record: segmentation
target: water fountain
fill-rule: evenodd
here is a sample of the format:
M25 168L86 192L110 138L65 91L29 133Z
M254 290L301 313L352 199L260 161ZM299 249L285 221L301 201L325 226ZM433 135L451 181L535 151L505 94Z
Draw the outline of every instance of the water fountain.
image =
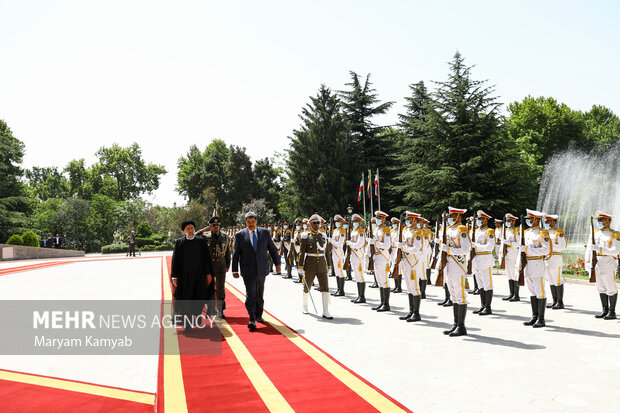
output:
M585 244L590 234L590 218L598 209L610 213L614 216L611 227L616 230L620 230L620 143L616 143L610 150L600 153L586 153L576 150L568 150L552 156L546 163L543 174L537 202L537 209L546 213L559 215L558 227L563 228L567 236L568 248L566 252L583 253Z

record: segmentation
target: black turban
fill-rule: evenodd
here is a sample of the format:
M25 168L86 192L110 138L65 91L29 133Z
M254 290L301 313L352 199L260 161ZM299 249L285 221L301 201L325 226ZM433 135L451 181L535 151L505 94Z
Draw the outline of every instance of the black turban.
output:
M184 231L185 227L189 225L193 225L195 229L196 227L196 223L192 220L184 220L181 224L181 230Z

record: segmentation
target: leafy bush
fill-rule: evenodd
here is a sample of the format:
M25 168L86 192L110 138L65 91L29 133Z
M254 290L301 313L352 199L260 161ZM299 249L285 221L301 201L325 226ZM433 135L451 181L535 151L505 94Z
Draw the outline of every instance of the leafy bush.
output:
M101 252L102 254L115 253L126 253L128 250L128 244L116 244L112 245L106 245L102 247L101 248Z
M161 234L154 234L150 236L150 238L161 243L162 243L168 239L167 235Z
M28 246L35 247L39 247L39 239L37 235L32 231L26 231L22 236L23 241L23 245Z
M155 251L157 247L153 245L145 245L145 246L137 248L137 251Z
M6 244L17 245L23 245L24 242L21 236L17 234L13 234L6 242Z
M149 224L145 222L140 222L137 226L136 233L137 237L146 238L150 237L153 233L153 232Z
M136 237L136 246L139 247L143 247L149 245L156 245L156 241L150 238Z
M156 251L165 251L172 250L174 249L174 245L170 244L163 244L156 247L155 248Z

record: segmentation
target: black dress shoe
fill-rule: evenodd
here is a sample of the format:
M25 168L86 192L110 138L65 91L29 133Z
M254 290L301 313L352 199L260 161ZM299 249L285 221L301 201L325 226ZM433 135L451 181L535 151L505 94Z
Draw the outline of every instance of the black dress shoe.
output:
M248 329L251 331L255 331L256 329L256 325L254 321L250 321L248 324Z
M256 318L256 322L260 323L265 324L265 322L263 318L264 317L260 317L260 316Z

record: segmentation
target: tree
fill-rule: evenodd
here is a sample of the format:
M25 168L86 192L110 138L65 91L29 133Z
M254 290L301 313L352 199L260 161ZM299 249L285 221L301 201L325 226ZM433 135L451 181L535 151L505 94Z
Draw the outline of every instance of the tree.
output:
M239 212L237 213L235 221L237 225L245 225L245 214L250 211L254 212L257 216L257 221L259 225L263 225L269 223L274 222L276 218L274 211L269 207L264 199L253 199L249 202L243 204Z
M150 163L146 164L142 157L142 152L138 144L135 143L125 149L116 144L109 148L101 147L96 153L99 160L97 169L101 176L113 178L116 184L116 200L126 200L138 198L142 193L150 193L158 188L160 175L166 174L166 170L163 166Z
M29 182L28 183L34 195L38 197L42 201L52 198L67 198L70 194L70 184L64 175L60 172L59 172L57 167L34 167L31 169L25 171L25 175Z
M598 105L594 105L591 110L583 114L584 126L584 134L586 142L590 148L603 150L608 149L620 140L620 119L609 109L603 106Z
M28 229L28 215L32 212L33 204L26 194L25 186L20 180L23 174L23 172L20 166L24 153L24 144L19 140L13 136L12 132L6 123L0 119L0 241L5 240L11 235L15 233L22 233Z
M510 137L517 142L520 147L522 155L539 177L548 158L554 153L565 149L572 145L587 150L588 143L584 135L584 129L583 116L578 112L571 110L566 104L558 103L555 99L542 97L535 98L528 96L520 102L515 102L507 106L510 116L506 124L507 130Z
M370 81L370 74L367 75L363 85L357 73L350 71L351 82L345 84L351 89L337 92L342 101L342 106L350 127L353 141L352 145L357 155L353 168L356 176L360 176L362 172L373 171L373 179L377 168L380 172L382 209L390 210L396 200L391 187L394 171L394 157L397 148L395 144L397 140L392 130L384 127L375 125L371 119L376 116L384 114L390 109L394 102L387 102L381 103ZM349 187L354 188L357 182L351 182Z
M89 251L100 251L101 246L113 243L115 233L119 228L119 218L117 202L107 196L99 194L94 194L91 201L86 220L91 239L87 242Z
M254 192L255 197L264 199L268 209L274 211L276 215L275 218L279 220L278 208L282 187L280 180L280 175L274 165L268 158L264 158L255 162L253 168L253 173L256 185Z
M514 143L502 130L502 120L498 113L500 105L493 95L493 88L480 81L471 78L471 68L464 65L464 59L457 51L450 65L450 71L447 82L437 82L437 90L429 97L420 83L412 88L412 98L408 100L407 111L401 118L401 126L407 135L405 145L408 149L402 155L400 162L408 166L398 177L401 183L399 187L406 203L426 215L434 216L444 210L448 205L464 207L473 210L480 208L493 215L499 216L509 207L522 207L536 191L527 167L521 159Z
M299 129L293 131L287 164L289 175L286 197L292 212L296 215L308 216L315 212L328 216L336 211L344 211L352 199L357 179L357 168L355 168L355 154L348 122L341 108L340 99L323 84L315 97L310 97L310 102L303 108L300 116L302 123Z

